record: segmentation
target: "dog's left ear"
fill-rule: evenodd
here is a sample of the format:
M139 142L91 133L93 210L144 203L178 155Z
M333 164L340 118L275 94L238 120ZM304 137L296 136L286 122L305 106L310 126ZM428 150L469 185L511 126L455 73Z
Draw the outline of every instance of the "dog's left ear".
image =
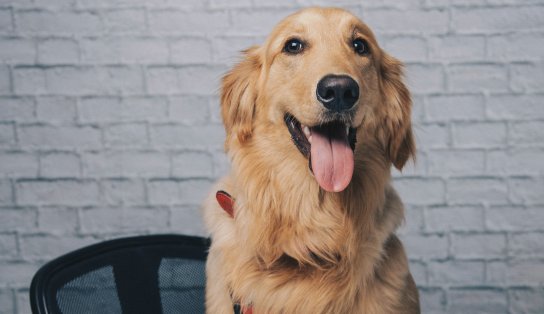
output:
M411 111L412 103L410 93L403 80L403 63L383 52L380 69L381 83L381 91L384 103L384 107L387 112L383 118L382 124L384 128L386 152L391 161L396 168L401 170L410 158L415 158L415 144L411 122Z
M257 84L262 66L261 58L259 52L259 48L255 45L244 52L244 59L223 77L221 89L221 112L227 135L227 150L230 139L237 139L241 144L251 137L257 96Z

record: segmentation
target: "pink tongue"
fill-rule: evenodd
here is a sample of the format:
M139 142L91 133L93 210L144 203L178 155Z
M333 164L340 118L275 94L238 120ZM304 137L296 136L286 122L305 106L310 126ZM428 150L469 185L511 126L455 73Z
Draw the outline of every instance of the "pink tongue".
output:
M354 166L354 157L353 152L349 144L348 138L343 127L337 127L335 128L328 128L328 131L312 129L311 152L311 158L312 168L315 177L319 185L325 190L331 192L338 192L344 190L350 182L353 174Z

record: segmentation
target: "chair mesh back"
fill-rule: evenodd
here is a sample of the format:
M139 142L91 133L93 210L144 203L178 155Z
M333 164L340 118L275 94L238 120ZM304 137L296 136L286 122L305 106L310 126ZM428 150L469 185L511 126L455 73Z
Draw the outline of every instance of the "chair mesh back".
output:
M163 235L128 238L115 240L95 245L70 253L51 262L40 269L34 277L31 288L31 303L34 313L75 314L97 313L112 314L161 314L188 313L193 314L204 313L205 275L205 261L209 244L207 239L183 236Z
M184 308L190 308L194 310L194 313L204 313L204 297L205 293L203 284L205 281L205 264L200 261L175 258L170 259L163 259L159 268L159 287L161 298L162 310L164 314L182 313Z
M56 297L57 304L62 313L122 313L113 273L113 266L107 266L84 274L70 281L58 290Z

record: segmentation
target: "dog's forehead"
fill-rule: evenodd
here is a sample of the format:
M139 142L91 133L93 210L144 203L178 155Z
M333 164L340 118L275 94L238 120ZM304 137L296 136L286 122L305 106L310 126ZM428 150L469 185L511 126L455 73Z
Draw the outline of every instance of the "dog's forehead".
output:
M347 34L351 35L353 31L372 38L374 37L369 28L357 17L351 13L343 9L337 8L330 8L314 7L301 10L287 17L278 24L272 32L269 39L276 38L280 35L289 36L296 34L327 34L334 35Z

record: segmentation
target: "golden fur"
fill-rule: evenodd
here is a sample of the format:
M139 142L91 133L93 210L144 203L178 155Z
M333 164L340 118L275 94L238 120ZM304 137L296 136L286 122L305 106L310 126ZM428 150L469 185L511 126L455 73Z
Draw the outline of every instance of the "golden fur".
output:
M207 287L206 298L207 314L232 314L234 300L253 307L253 313L419 313L418 293L409 270L406 256L401 243L394 233L403 220L403 204L389 183L391 165L401 169L415 151L410 119L411 105L410 95L402 80L402 64L382 51L370 29L353 15L341 9L325 8L311 8L295 13L279 23L262 46L247 49L244 59L223 78L221 108L227 136L225 146L232 163L231 172L218 182L204 205L205 220L213 238L207 265ZM287 111L307 126L319 123L322 107L315 97L316 83L324 76L331 73L348 74L360 85L360 96L352 123L357 129L357 144L354 152L355 168L351 182L345 190L339 193L327 192L320 188L308 167L308 160L296 149L282 117ZM308 42L308 50L296 58L281 53L285 42L294 35ZM220 208L215 199L216 190L225 190L235 198L235 219L231 218ZM370 44L371 54L365 57L356 54L349 44L354 36L362 37Z

